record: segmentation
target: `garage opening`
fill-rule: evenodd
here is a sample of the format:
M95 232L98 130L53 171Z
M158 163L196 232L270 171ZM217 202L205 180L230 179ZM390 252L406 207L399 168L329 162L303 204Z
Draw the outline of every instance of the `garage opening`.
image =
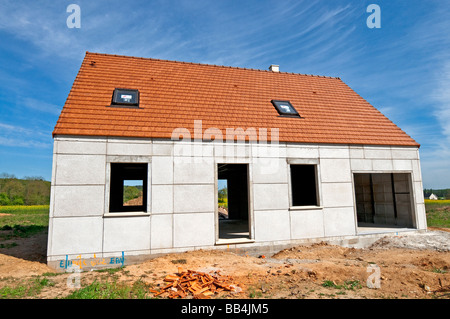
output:
M238 239L250 239L249 205L248 168L248 164L218 164L218 234L219 240L223 239L227 240Z
M358 227L399 227L414 228L415 224L412 207L412 199L410 174L404 173L354 173L354 181L357 215Z

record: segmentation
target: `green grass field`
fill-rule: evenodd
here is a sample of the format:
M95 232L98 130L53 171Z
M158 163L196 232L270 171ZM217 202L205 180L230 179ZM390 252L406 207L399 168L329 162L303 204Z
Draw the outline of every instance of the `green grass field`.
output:
M430 200L426 199L425 202L427 218L427 222L429 227L433 227L450 228L450 200Z
M28 237L37 233L48 230L49 220L49 205L41 205L37 206L0 206L0 240L5 240L20 237Z

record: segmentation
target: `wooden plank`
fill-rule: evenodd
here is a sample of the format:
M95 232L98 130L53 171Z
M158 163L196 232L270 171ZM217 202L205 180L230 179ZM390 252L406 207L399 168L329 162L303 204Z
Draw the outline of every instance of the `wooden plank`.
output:
M167 275L164 280L165 281L174 281L179 280L179 277L175 275Z

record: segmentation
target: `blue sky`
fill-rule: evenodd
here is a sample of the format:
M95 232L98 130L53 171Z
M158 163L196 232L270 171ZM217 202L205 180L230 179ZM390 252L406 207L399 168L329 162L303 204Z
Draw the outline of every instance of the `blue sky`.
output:
M315 1L285 0L213 0L101 1L38 1L0 0L0 171L21 177L28 176L41 176L50 181L52 162L52 131L86 51L137 56L261 69L267 69L270 64L279 64L281 71L339 77L357 92L420 143L424 188L450 188L450 31L450 2L439 0L418 1L382 0L319 0ZM367 6L373 3L381 7L381 29L367 28ZM68 28L66 22L69 15L65 8L72 3L81 6L81 28Z

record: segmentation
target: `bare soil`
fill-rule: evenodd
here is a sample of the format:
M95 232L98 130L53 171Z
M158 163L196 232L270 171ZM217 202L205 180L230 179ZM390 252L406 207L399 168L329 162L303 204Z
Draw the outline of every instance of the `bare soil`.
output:
M232 277L235 284L243 290L239 293L223 292L217 298L244 299L250 298L289 299L359 299L364 298L375 299L390 298L409 299L450 298L450 233L438 229L421 234L381 238L369 248L363 249L349 248L322 243L295 247L281 251L272 256L263 256L255 257L239 255L232 251L212 251L200 250L177 254L170 254L138 264L126 266L114 275L116 280L130 285L139 280L156 290L166 284L163 280L166 275L178 273L178 266L184 269L210 273L218 272ZM0 248L0 289L6 286L10 287L44 274L55 272L46 265L46 254L47 234L43 233L26 239L15 239L16 246L8 248ZM50 277L54 285L44 288L35 298L44 299L63 298L75 290L67 285L69 273ZM97 280L103 280L112 275L106 272L91 272L81 273L81 285ZM375 283L373 265L379 266L379 288L368 288Z

